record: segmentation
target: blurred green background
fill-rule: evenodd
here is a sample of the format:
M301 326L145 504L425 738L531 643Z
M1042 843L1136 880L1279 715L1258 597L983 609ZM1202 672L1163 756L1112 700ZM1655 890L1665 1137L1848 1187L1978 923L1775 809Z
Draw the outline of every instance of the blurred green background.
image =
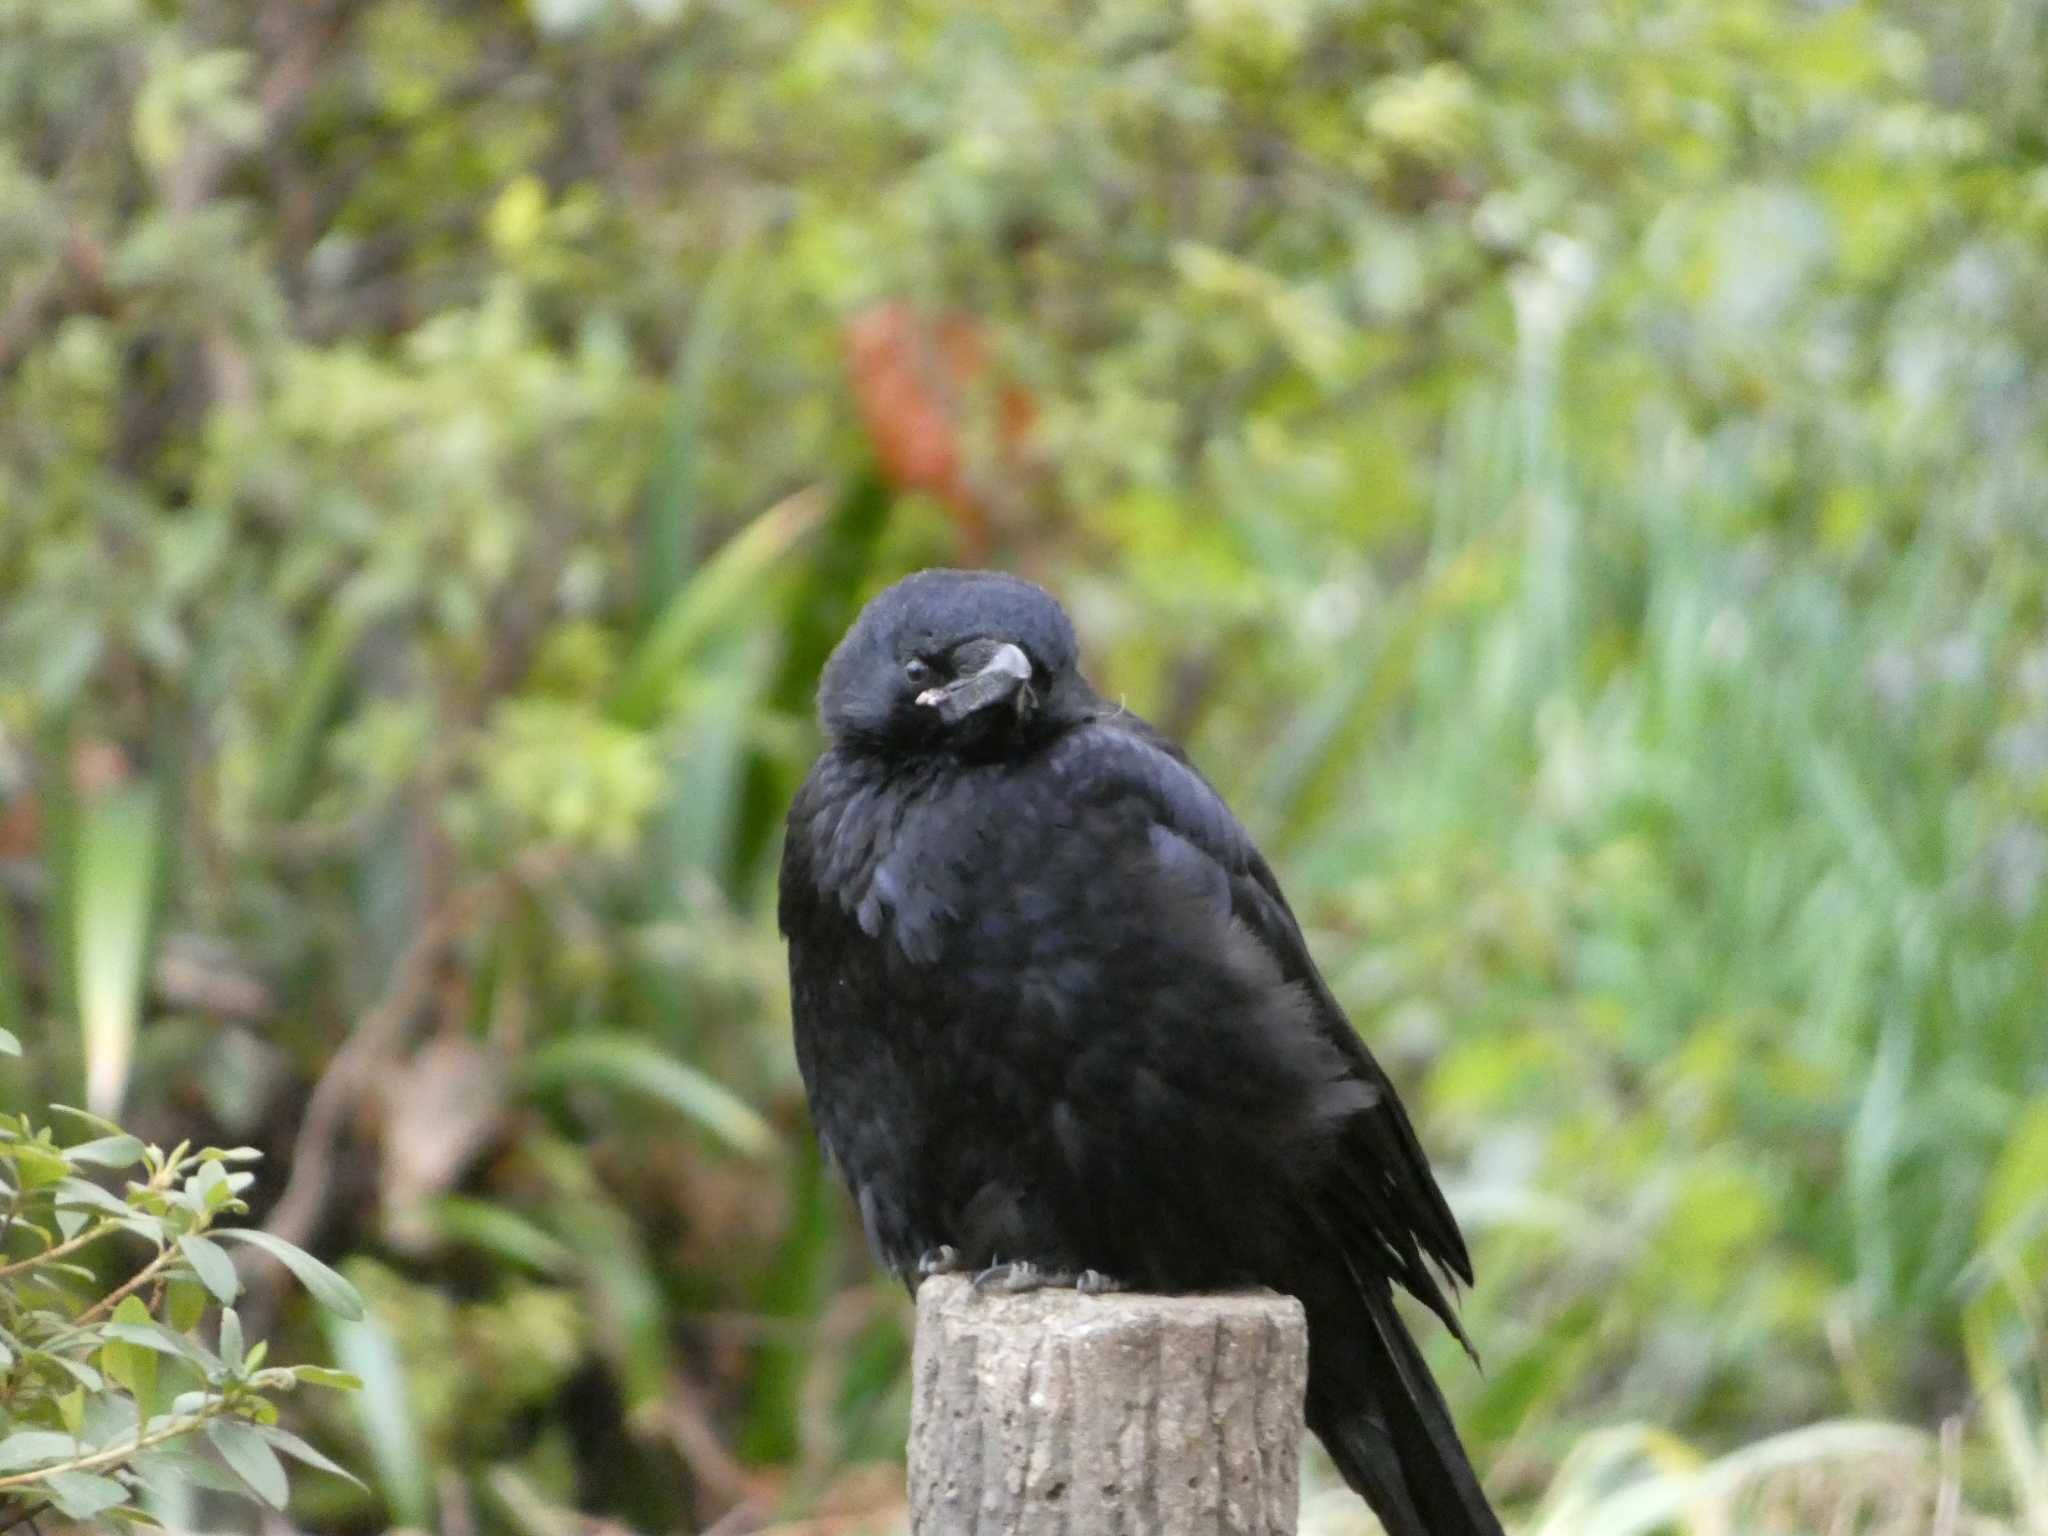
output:
M0 0L0 1020L29 1050L0 1069L0 1100L83 1100L166 1142L188 1135L266 1148L254 1216L345 1269L373 1302L367 1323L325 1326L280 1290L280 1350L361 1371L370 1386L300 1425L374 1486L307 1478L292 1513L304 1531L857 1533L900 1519L907 1302L877 1277L804 1123L771 899L780 814L817 744L808 701L822 657L866 594L917 564L995 563L1054 585L1077 616L1095 682L1184 739L1273 855L1339 997L1403 1084L1475 1248L1480 1375L1435 1331L1430 1348L1488 1483L1521 1532L2048 1532L2048 110L2048 9L2036 0L529 0ZM1355 1500L1314 1492L1306 1530L1367 1530Z

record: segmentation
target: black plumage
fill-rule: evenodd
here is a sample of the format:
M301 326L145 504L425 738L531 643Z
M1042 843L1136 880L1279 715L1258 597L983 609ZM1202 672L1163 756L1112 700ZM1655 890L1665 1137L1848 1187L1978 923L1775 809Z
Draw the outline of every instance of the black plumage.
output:
M1237 820L1176 746L1083 681L1070 621L1045 591L1006 575L931 570L906 578L873 599L830 658L819 707L830 740L788 815L779 915L789 946L796 1048L821 1144L846 1177L878 1258L911 1285L932 1266L994 1268L996 1284L1101 1283L1172 1292L1265 1285L1302 1300L1310 1326L1309 1423L1394 1536L1498 1536L1499 1528L1391 1295L1397 1281L1464 1337L1438 1274L1471 1281L1468 1252L1393 1088L1331 997L1271 871Z

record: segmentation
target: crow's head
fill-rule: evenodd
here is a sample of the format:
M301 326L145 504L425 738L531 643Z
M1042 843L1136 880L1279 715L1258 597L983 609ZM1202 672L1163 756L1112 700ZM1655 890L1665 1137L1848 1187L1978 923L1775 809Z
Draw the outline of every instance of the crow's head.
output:
M821 719L834 741L863 750L912 754L943 751L974 757L996 756L1028 745L1061 726L1092 698L1077 670L1077 647L1071 624L1056 600L1033 584L1001 573L932 569L903 578L870 601L828 661L818 697Z

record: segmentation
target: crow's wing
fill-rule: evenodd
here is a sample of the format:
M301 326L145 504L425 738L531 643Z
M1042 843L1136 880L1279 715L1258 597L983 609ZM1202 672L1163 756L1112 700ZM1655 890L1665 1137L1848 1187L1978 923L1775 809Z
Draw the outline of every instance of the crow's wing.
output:
M1138 800L1162 834L1153 840L1184 860L1203 862L1202 877L1226 883L1232 912L1270 953L1284 976L1308 992L1316 1027L1339 1048L1369 1092L1345 1126L1331 1199L1334 1214L1353 1214L1367 1230L1339 1229L1347 1250L1369 1234L1381 1247L1374 1257L1464 1339L1454 1311L1422 1256L1469 1284L1473 1276L1467 1249L1393 1086L1351 1026L1311 958L1300 928L1264 858L1225 803L1176 746L1136 716L1118 711L1070 732L1054 747L1051 761L1067 795L1082 802Z

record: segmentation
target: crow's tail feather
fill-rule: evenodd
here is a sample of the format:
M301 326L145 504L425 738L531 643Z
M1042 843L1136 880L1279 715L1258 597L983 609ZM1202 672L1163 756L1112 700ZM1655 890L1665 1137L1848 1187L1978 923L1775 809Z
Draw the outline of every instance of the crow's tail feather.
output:
M1311 1358L1309 1421L1350 1486L1367 1500L1391 1536L1502 1536L1502 1527L1488 1503L1452 1423L1446 1405L1385 1287L1367 1285L1353 1292L1337 1317L1317 1307L1310 1310Z

